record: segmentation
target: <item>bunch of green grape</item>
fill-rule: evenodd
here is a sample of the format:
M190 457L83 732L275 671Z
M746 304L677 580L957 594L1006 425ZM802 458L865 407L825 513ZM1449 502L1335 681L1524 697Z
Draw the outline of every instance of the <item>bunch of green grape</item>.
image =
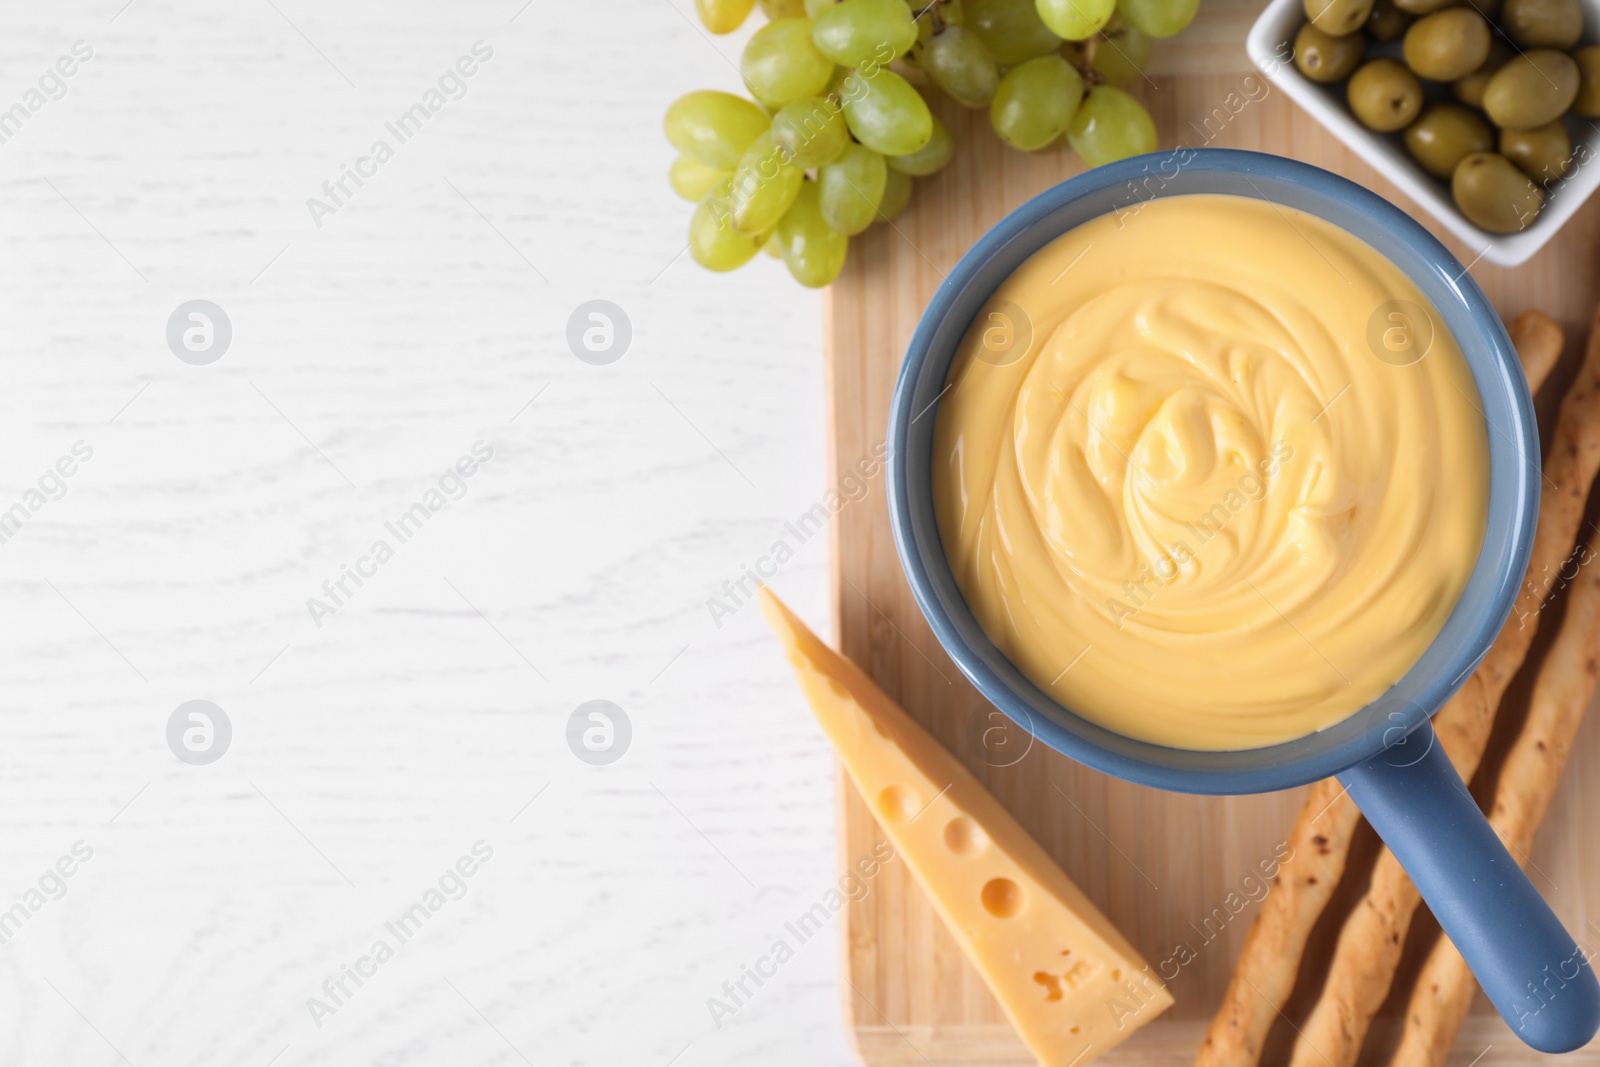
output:
M689 229L689 248L697 263L716 271L734 270L763 250L782 259L797 281L814 288L829 284L842 270L851 237L905 209L914 178L934 174L949 163L956 147L951 132L924 100L923 91L936 89L966 108L987 108L995 132L1008 145L1028 152L1046 149L1064 139L1090 167L1155 150L1156 130L1150 114L1126 88L1141 79L1155 38L1175 35L1193 20L1200 0L759 0L769 22L749 38L739 68L753 100L712 89L688 93L670 105L665 120L666 137L681 154L670 171L674 190L697 205ZM744 24L758 0L695 0L700 19L713 33L729 33Z

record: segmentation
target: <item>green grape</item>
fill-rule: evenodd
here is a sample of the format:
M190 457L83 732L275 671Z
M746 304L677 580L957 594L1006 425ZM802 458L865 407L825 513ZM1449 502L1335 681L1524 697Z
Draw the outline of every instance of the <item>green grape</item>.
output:
M759 0L760 6L765 16L771 21L789 18L805 17L806 13L804 0Z
M749 261L760 248L760 238L737 233L731 228L728 207L731 183L725 182L703 200L696 208L689 227L689 250L696 262L710 270L722 272L733 270Z
M815 19L834 5L838 0L804 0L804 12L806 17Z
M951 25L933 35L917 53L922 68L933 82L950 97L965 107L974 108L986 106L993 98L999 78L998 67L988 49L976 33L961 26Z
M680 155L673 163L669 175L672 188L682 198L697 203L702 200L715 188L731 176L728 172L708 166L692 156Z
M851 72L841 87L842 107L849 129L859 142L885 155L902 155L919 151L932 136L932 114L923 98L904 78L886 69L877 69L869 76L859 70Z
M830 227L844 235L854 235L863 231L874 221L885 190L888 170L883 156L861 145L853 144L834 162L818 169L818 181L820 213Z
M813 41L820 52L837 63L848 66L860 66L870 63L885 64L908 51L917 40L918 28L904 0L843 0L817 17L812 31Z
M1030 60L1012 69L1000 81L990 109L991 123L1002 140L1018 149L1033 151L1045 148L1064 132L1077 110L1083 94L1083 79L1076 69L1059 55L1048 55Z
M1151 37L1162 38L1173 36L1189 25L1198 11L1199 0L1118 0L1117 9L1126 21Z
M761 246L761 251L772 258L781 260L783 258L780 244L776 237L776 232L774 228L773 233L768 235Z
M771 130L775 144L787 153L789 161L803 169L822 165L834 159L850 142L850 134L840 107L832 100L816 97L809 97L786 104L773 118Z
M1085 40L1100 30L1111 18L1117 6L1117 0L1036 0L1036 8L1041 19L1052 32L1069 41Z
M834 72L834 64L816 49L811 35L812 21L805 18L783 18L763 26L747 42L741 60L741 74L756 99L772 109L777 109L796 99L823 94Z
M688 93L677 99L667 110L664 123L667 138L674 147L711 167L731 171L755 137L769 127L770 120L760 107L744 98L716 90L703 90Z
M887 179L883 197L878 209L878 219L882 221L891 220L899 215L909 203L913 182L910 176L898 170L890 169L887 173Z
M695 0L696 9L702 23L714 34L725 34L737 29L744 23L754 7L755 0Z
M1067 134L1070 145L1086 164L1093 167L1153 151L1157 148L1157 134L1152 118L1140 102L1121 89L1102 85L1091 89L1069 124Z
M785 160L786 154L775 145L772 133L768 131L758 136L745 153L733 174L729 201L732 229L744 234L760 234L774 226L793 202L804 177L803 169Z
M904 173L919 177L933 174L941 170L950 162L955 150L955 143L949 128L935 115L933 119L933 133L927 144L916 152L887 158L887 166Z
M1096 41L1090 68L1100 75L1104 83L1124 88L1140 80L1147 65L1153 48L1153 39L1135 27L1128 25L1119 16L1113 18Z
M849 238L830 227L822 216L818 183L807 180L803 185L794 203L778 224L774 235L790 273L804 285L815 288L827 285L836 278L843 266L847 254Z
M967 0L965 25L977 33L1000 67L1012 67L1027 60L1055 52L1062 40L1041 20L1034 0Z

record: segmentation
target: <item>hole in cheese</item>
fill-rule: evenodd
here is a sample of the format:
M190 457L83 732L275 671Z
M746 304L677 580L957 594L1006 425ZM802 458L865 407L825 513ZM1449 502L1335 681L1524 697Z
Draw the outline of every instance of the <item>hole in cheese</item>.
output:
M1025 893L1018 884L1007 878L993 878L983 886L981 893L982 904L986 911L995 917L1004 919L1013 917L1021 911L1025 904Z
M1094 975L1094 968L1081 961L1070 966L1064 973L1056 974L1041 970L1033 973L1032 980L1046 989L1046 1001L1057 1001L1063 999L1069 990L1075 991ZM1079 1028L1075 1026L1068 1032L1075 1034L1079 1033ZM1070 954L1070 949L1063 951L1062 956Z
M919 798L915 791L903 785L891 785L884 788L879 794L877 804L880 815L887 820L892 821L908 820L914 818L920 810Z
M988 836L974 820L966 816L957 816L947 823L944 830L944 839L946 846L951 852L964 856L974 855L986 849L989 843Z

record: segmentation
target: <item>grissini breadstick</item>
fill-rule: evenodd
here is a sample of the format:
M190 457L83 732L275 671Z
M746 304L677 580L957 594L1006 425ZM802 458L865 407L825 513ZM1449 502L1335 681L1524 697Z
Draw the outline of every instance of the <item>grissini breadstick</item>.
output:
M1489 820L1513 854L1524 860L1555 792L1563 768L1600 677L1600 567L1586 566L1578 573L1558 635L1539 671L1526 721L1502 768ZM1428 955L1408 1005L1402 1037L1391 1061L1391 1067L1438 1067L1444 1063L1478 987L1469 968L1450 940L1440 935Z
M1259 1061L1262 1044L1292 990L1307 939L1342 876L1353 833L1360 822L1360 812L1336 780L1329 779L1313 785L1290 837L1291 858L1284 863L1248 934L1220 1008L1209 1027L1197 1055L1197 1067L1252 1067ZM1533 391L1540 387L1560 355L1562 338L1560 327L1539 312L1526 312L1512 324L1511 334ZM1474 674L1457 699L1482 700L1482 681Z
M1524 660L1538 624L1538 615L1571 551L1600 460L1600 422L1594 415L1600 396L1600 334L1592 331L1583 366L1562 404L1545 472L1540 512L1528 573L1513 611L1475 675L1484 684L1479 688L1465 687L1433 718L1440 745L1464 781L1471 779L1486 747L1501 695ZM1290 1067L1347 1067L1355 1062L1373 1016L1386 998L1420 896L1392 853L1381 850L1365 895L1343 924L1322 994L1296 1041ZM1523 332L1523 343L1531 343L1549 331ZM1524 315L1512 325L1526 324Z
M1219 1010L1207 1030L1196 1059L1197 1067L1252 1067L1259 1062L1262 1045L1281 1008L1289 998L1307 938L1341 878L1353 836L1362 816L1335 778L1314 783L1288 840L1293 850L1281 867L1251 926Z
M1520 314L1511 324L1508 331L1522 363L1531 391L1536 394L1560 358L1564 345L1564 333L1559 325L1543 312L1528 310Z

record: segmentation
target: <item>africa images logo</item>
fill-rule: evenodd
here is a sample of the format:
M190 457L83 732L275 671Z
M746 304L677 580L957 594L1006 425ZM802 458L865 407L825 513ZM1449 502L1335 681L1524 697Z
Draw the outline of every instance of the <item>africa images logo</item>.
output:
M350 964L342 965L338 973L322 982L321 996L307 997L306 1006L315 1027L321 1030L326 1018L340 1011L368 981L376 977L381 966L393 960L404 946L419 934L424 926L450 903L465 898L469 889L469 882L494 856L494 848L481 838L439 876L434 885L430 886L404 910L383 925L386 936L376 938L367 952Z
M376 177L380 167L393 159L399 146L405 145L437 114L451 102L463 99L468 93L467 80L479 72L481 64L487 63L494 55L493 47L480 39L471 46L469 55L463 55L437 79L437 87L430 87L423 93L420 101L411 105L393 121L385 122L384 128L389 137L376 138L367 152L350 163L341 164L340 173L324 182L321 189L322 197L308 197L306 204L312 222L320 231L326 218L337 214L368 181Z

